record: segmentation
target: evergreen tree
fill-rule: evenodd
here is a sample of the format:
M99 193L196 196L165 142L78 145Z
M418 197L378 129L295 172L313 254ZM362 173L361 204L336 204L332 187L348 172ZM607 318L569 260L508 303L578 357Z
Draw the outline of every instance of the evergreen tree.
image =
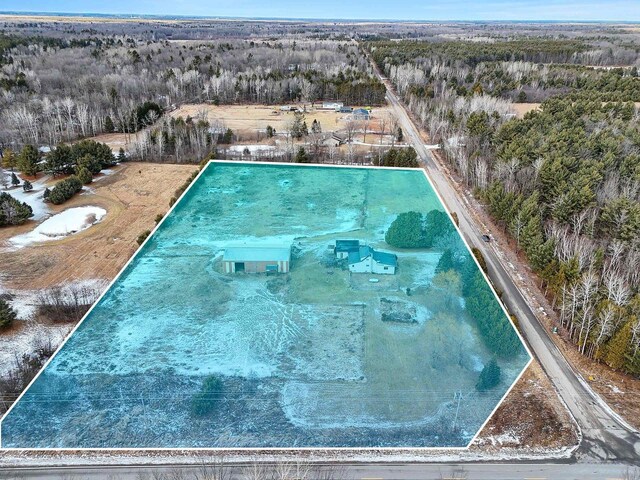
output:
M14 187L19 185L20 183L20 181L16 174L12 172L11 175L11 183Z
M457 263L451 250L450 249L446 249L441 256L436 267L435 272L438 273L456 269Z
M490 389L496 386L500 383L501 377L501 371L495 359L493 359L487 364L486 364L480 374L479 379L476 385L476 389L479 391L485 391Z
M204 381L199 392L193 397L191 404L192 413L197 416L204 416L210 414L215 411L220 402L224 397L224 385L221 379L216 376L208 376Z
M84 184L88 184L92 182L93 176L91 172L88 168L84 167L79 167L76 174L79 180Z
M126 158L127 160L126 154L123 148L120 148L118 154L117 158L117 162L121 163L122 162L126 161Z
M231 144L233 141L233 135L234 137L233 131L229 128L227 128L227 129L220 139L220 143L225 144Z
M7 301L0 297L0 330L10 327L17 318L17 314L15 310L9 305Z
M28 180L24 180L23 183L23 190L24 192L28 192L33 190L33 185Z
M82 189L82 183L77 176L70 176L56 184L47 197L50 202L57 205L65 202Z
M306 151L303 147L299 147L298 151L295 158L295 162L298 163L309 163L310 159Z
M606 345L606 351L604 355L604 360L607 365L614 369L619 370L623 368L627 361L627 354L631 341L632 333L631 331L633 321L627 321L613 336Z
M3 151L2 156L2 167L9 170L10 170L12 173L17 166L17 157L12 149L7 148Z
M33 215L32 208L25 202L21 202L5 192L0 192L0 227L10 225L18 225L22 224Z
M73 162L72 151L71 147L66 144L59 144L58 146L47 154L45 166L46 171L47 171L54 176L71 171Z
M304 114L300 112L295 112L294 117L289 126L289 132L292 137L296 139L300 139L309 134L306 123Z
M106 116L105 121L104 128L106 133L112 133L115 131L115 127L113 122L110 116Z
M19 170L26 175L31 176L35 176L37 173L37 164L39 160L39 154L37 149L32 145L25 145L22 150L19 156L17 161L17 165Z
M276 132L276 130L270 125L269 124L266 128L266 132L267 138L271 138L275 136Z
M80 170L84 169L88 170L92 174L97 174L101 171L102 167L101 162L90 154L87 154L76 160L76 166L75 168L76 174L79 174Z
M415 211L411 211L399 214L390 226L385 235L385 241L390 245L399 248L419 248L425 245L423 225L423 215Z

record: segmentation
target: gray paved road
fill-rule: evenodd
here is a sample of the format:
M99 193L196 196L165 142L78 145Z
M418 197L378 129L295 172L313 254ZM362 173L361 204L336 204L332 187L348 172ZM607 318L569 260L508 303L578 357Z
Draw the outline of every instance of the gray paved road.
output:
M387 79L376 69L378 75L387 87L387 98L399 120L406 138L413 144L425 169L449 211L458 212L459 226L469 244L479 248L487 262L490 276L498 288L504 292L503 297L508 308L519 320L522 332L532 351L548 375L582 430L583 439L577 454L579 458L640 463L640 435L606 408L590 388L581 380L549 337L500 261L491 243L481 242L481 235L486 232L482 231L471 221L465 204L426 148L415 125Z
M383 464L330 466L313 468L308 472L304 471L296 473L294 469L285 473L283 468L265 467L257 468L238 465L229 467L223 471L218 468L191 466L163 466L149 467L117 466L96 468L76 467L67 467L52 469L26 469L0 472L0 479L67 480L83 479L92 480L250 480L262 479L279 480L302 478L306 480L431 480L552 480L630 480L639 478L634 476L638 471L630 471L628 467L618 464L523 464L480 464Z

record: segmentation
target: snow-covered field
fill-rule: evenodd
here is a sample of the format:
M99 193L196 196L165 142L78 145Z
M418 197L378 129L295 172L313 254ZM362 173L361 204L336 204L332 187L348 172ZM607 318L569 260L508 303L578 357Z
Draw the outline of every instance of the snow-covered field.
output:
M68 209L49 218L37 226L30 232L13 237L10 241L15 246L23 247L35 242L40 242L59 239L69 235L77 233L84 230L101 221L107 213L105 209L94 206L82 206Z

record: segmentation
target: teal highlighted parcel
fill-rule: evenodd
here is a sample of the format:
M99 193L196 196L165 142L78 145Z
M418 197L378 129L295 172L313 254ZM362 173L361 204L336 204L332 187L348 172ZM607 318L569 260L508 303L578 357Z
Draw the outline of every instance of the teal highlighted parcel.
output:
M307 166L211 162L1 423L1 447L30 448L152 448L466 447L531 359L517 334L421 170Z

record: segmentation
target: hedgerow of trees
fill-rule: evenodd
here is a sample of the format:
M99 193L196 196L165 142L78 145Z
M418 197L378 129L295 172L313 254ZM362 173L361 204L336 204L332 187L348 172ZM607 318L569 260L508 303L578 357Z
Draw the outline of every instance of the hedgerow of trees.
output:
M58 182L50 192L47 200L56 205L61 204L71 198L82 189L83 182L76 176L71 176L59 182Z
M374 160L374 164L380 166L394 167L415 168L419 168L419 163L417 159L417 153L413 147L409 147L407 148L392 148L386 151L378 161L378 159Z

